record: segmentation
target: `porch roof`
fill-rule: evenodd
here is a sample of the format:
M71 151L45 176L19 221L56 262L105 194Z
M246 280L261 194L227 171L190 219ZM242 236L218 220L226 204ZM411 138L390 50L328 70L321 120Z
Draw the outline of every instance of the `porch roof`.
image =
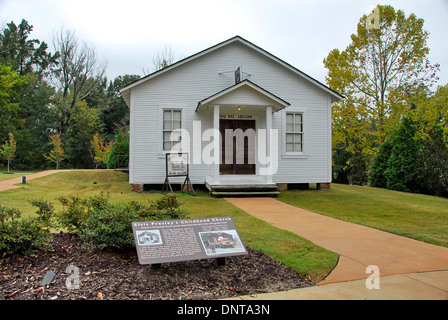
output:
M253 106L272 106L274 111L278 111L285 108L291 104L288 102L250 81L246 79L238 83L216 93L198 102L196 111L202 111L207 109L211 104L226 105Z

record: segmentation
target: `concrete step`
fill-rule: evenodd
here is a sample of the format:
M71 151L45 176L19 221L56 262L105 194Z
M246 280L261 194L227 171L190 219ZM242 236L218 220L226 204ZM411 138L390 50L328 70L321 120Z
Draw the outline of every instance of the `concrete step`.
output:
M216 191L211 191L211 195L215 197L275 197L277 196L281 193L277 191L220 191L222 192Z
M242 191L277 191L277 185L273 184L258 184L260 185L253 184L249 184L247 185L211 185L210 188L211 191L235 191L233 192Z

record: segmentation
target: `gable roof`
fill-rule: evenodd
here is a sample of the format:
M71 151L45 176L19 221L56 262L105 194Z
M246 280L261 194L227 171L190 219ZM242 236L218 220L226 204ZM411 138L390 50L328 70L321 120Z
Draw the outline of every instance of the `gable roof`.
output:
M291 104L268 91L249 80L245 79L245 80L233 85L202 100L198 102L198 105L195 111L199 111L207 105L213 101L238 90L245 87L250 88L259 94L273 102L275 110L277 111L286 107Z
M293 72L327 92L332 96L332 102L336 102L345 98L335 91L291 65L263 49L259 47L239 36L234 37L229 39L181 60L167 67L150 74L120 89L122 95L132 88L141 84L164 73L174 69L182 65L198 58L204 55L235 42L239 42L249 47L280 64Z

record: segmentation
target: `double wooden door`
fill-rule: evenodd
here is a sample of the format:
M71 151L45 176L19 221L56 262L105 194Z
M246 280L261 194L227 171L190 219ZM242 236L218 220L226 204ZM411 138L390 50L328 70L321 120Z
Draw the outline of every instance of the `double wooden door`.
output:
M220 119L220 131L222 139L220 173L223 174L255 174L255 136L253 133L255 132L255 120L236 120ZM230 129L234 130L239 129L246 133L241 141L238 144L236 135L230 139L226 139L226 129ZM232 155L226 157L226 149L232 151ZM253 129L253 132L247 132L248 129ZM247 134L253 135L253 138L248 137ZM226 143L231 145L227 147Z

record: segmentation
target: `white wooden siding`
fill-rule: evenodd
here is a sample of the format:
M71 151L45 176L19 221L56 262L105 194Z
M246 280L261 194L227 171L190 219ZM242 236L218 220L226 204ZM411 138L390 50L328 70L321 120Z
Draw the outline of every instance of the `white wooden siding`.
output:
M307 113L306 148L307 154L301 158L279 157L279 170L273 177L274 182L285 183L331 182L331 125L330 94L269 58L239 42L235 42L157 76L131 89L131 146L130 183L148 184L163 183L165 176L165 159L158 149L159 126L157 112L160 105L181 104L185 105L185 127L192 135L193 129L193 121L201 121L202 132L212 124L210 111L195 112L198 102L234 84L233 73L218 73L234 70L241 66L243 71L252 74L244 77L291 104L285 109L292 112L306 107ZM204 183L205 179L211 172L210 166L203 164L190 164L190 177L193 183ZM285 110L273 113L273 129L279 129L279 155L282 155L281 114ZM201 144L201 151L209 142L195 142Z

